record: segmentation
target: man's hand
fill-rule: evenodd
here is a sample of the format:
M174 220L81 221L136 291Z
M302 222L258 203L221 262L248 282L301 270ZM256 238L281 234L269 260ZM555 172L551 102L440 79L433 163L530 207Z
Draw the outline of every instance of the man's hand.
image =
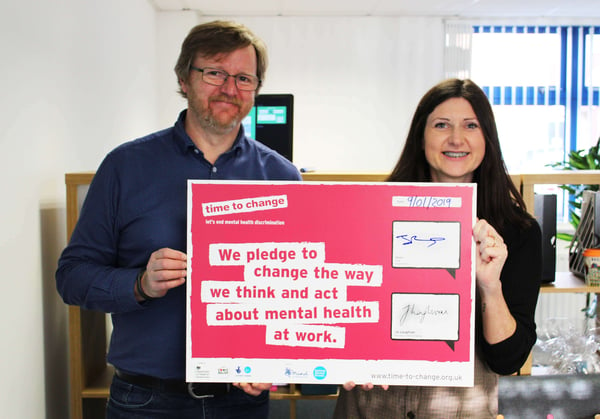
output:
M239 388L248 394L253 396L257 396L265 390L271 389L272 383L247 383L239 382L237 383L233 383L234 386Z
M185 253L169 248L162 248L152 253L146 266L146 270L142 276L140 285L144 293L148 296L154 298L159 298L164 296L171 289L180 286L185 282L187 273L187 257ZM137 301L144 301L144 299L138 292L137 288L134 288L135 297Z

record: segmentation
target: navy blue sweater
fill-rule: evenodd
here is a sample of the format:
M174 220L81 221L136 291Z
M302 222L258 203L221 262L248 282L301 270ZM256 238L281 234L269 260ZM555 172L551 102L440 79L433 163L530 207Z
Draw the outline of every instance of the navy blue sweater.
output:
M125 371L168 379L185 379L186 307L185 286L170 290L165 297L139 304L135 299L134 285L138 271L145 266L152 252L167 247L185 252L187 240L187 179L249 180L301 180L299 172L289 161L260 143L246 137L242 127L232 148L218 158L214 165L205 160L202 152L196 148L184 129L185 110L172 127L121 145L109 153L99 167L92 181L71 239L60 258L56 275L57 288L65 303L112 314L113 328L108 355L108 362Z

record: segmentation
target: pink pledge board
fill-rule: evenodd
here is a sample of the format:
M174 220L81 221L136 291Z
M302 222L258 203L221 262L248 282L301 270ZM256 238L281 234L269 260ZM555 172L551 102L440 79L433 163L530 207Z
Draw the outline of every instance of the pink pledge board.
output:
M475 221L476 193L475 184L267 182L188 181L188 245L186 377L189 382L257 382L338 384L346 382L403 385L473 386L475 266L472 227Z

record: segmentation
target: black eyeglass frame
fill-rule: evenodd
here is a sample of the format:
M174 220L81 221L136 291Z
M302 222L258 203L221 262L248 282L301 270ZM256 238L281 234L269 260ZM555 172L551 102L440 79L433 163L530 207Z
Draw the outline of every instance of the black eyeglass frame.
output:
M194 70L200 72L202 75L202 80L208 84L216 86L221 86L225 84L230 77L234 77L236 87L240 90L245 91L255 91L262 85L262 80L256 76L251 74L243 73L232 75L223 70L217 68L211 67L206 67L202 68L191 65L189 70ZM206 71L215 71L221 73L225 75L225 77L220 84L205 80ZM246 77L252 80L256 80L256 87L249 89L244 87L240 87L238 83L241 77Z

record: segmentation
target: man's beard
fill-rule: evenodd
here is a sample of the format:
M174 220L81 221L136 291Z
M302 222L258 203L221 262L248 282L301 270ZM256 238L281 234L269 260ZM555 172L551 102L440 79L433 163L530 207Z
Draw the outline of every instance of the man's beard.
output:
M202 128L214 134L223 135L227 134L237 127L241 120L240 118L234 118L230 123L226 124L221 123L214 118L211 114L206 114L200 120Z
M197 108L198 110L199 122L203 129L217 135L224 135L230 133L232 130L237 128L245 116L238 112L239 113L226 123L220 121L214 116L209 104L213 101L221 101L233 104L241 108L243 104L240 100L220 95L209 99L208 107L205 108L201 106Z

